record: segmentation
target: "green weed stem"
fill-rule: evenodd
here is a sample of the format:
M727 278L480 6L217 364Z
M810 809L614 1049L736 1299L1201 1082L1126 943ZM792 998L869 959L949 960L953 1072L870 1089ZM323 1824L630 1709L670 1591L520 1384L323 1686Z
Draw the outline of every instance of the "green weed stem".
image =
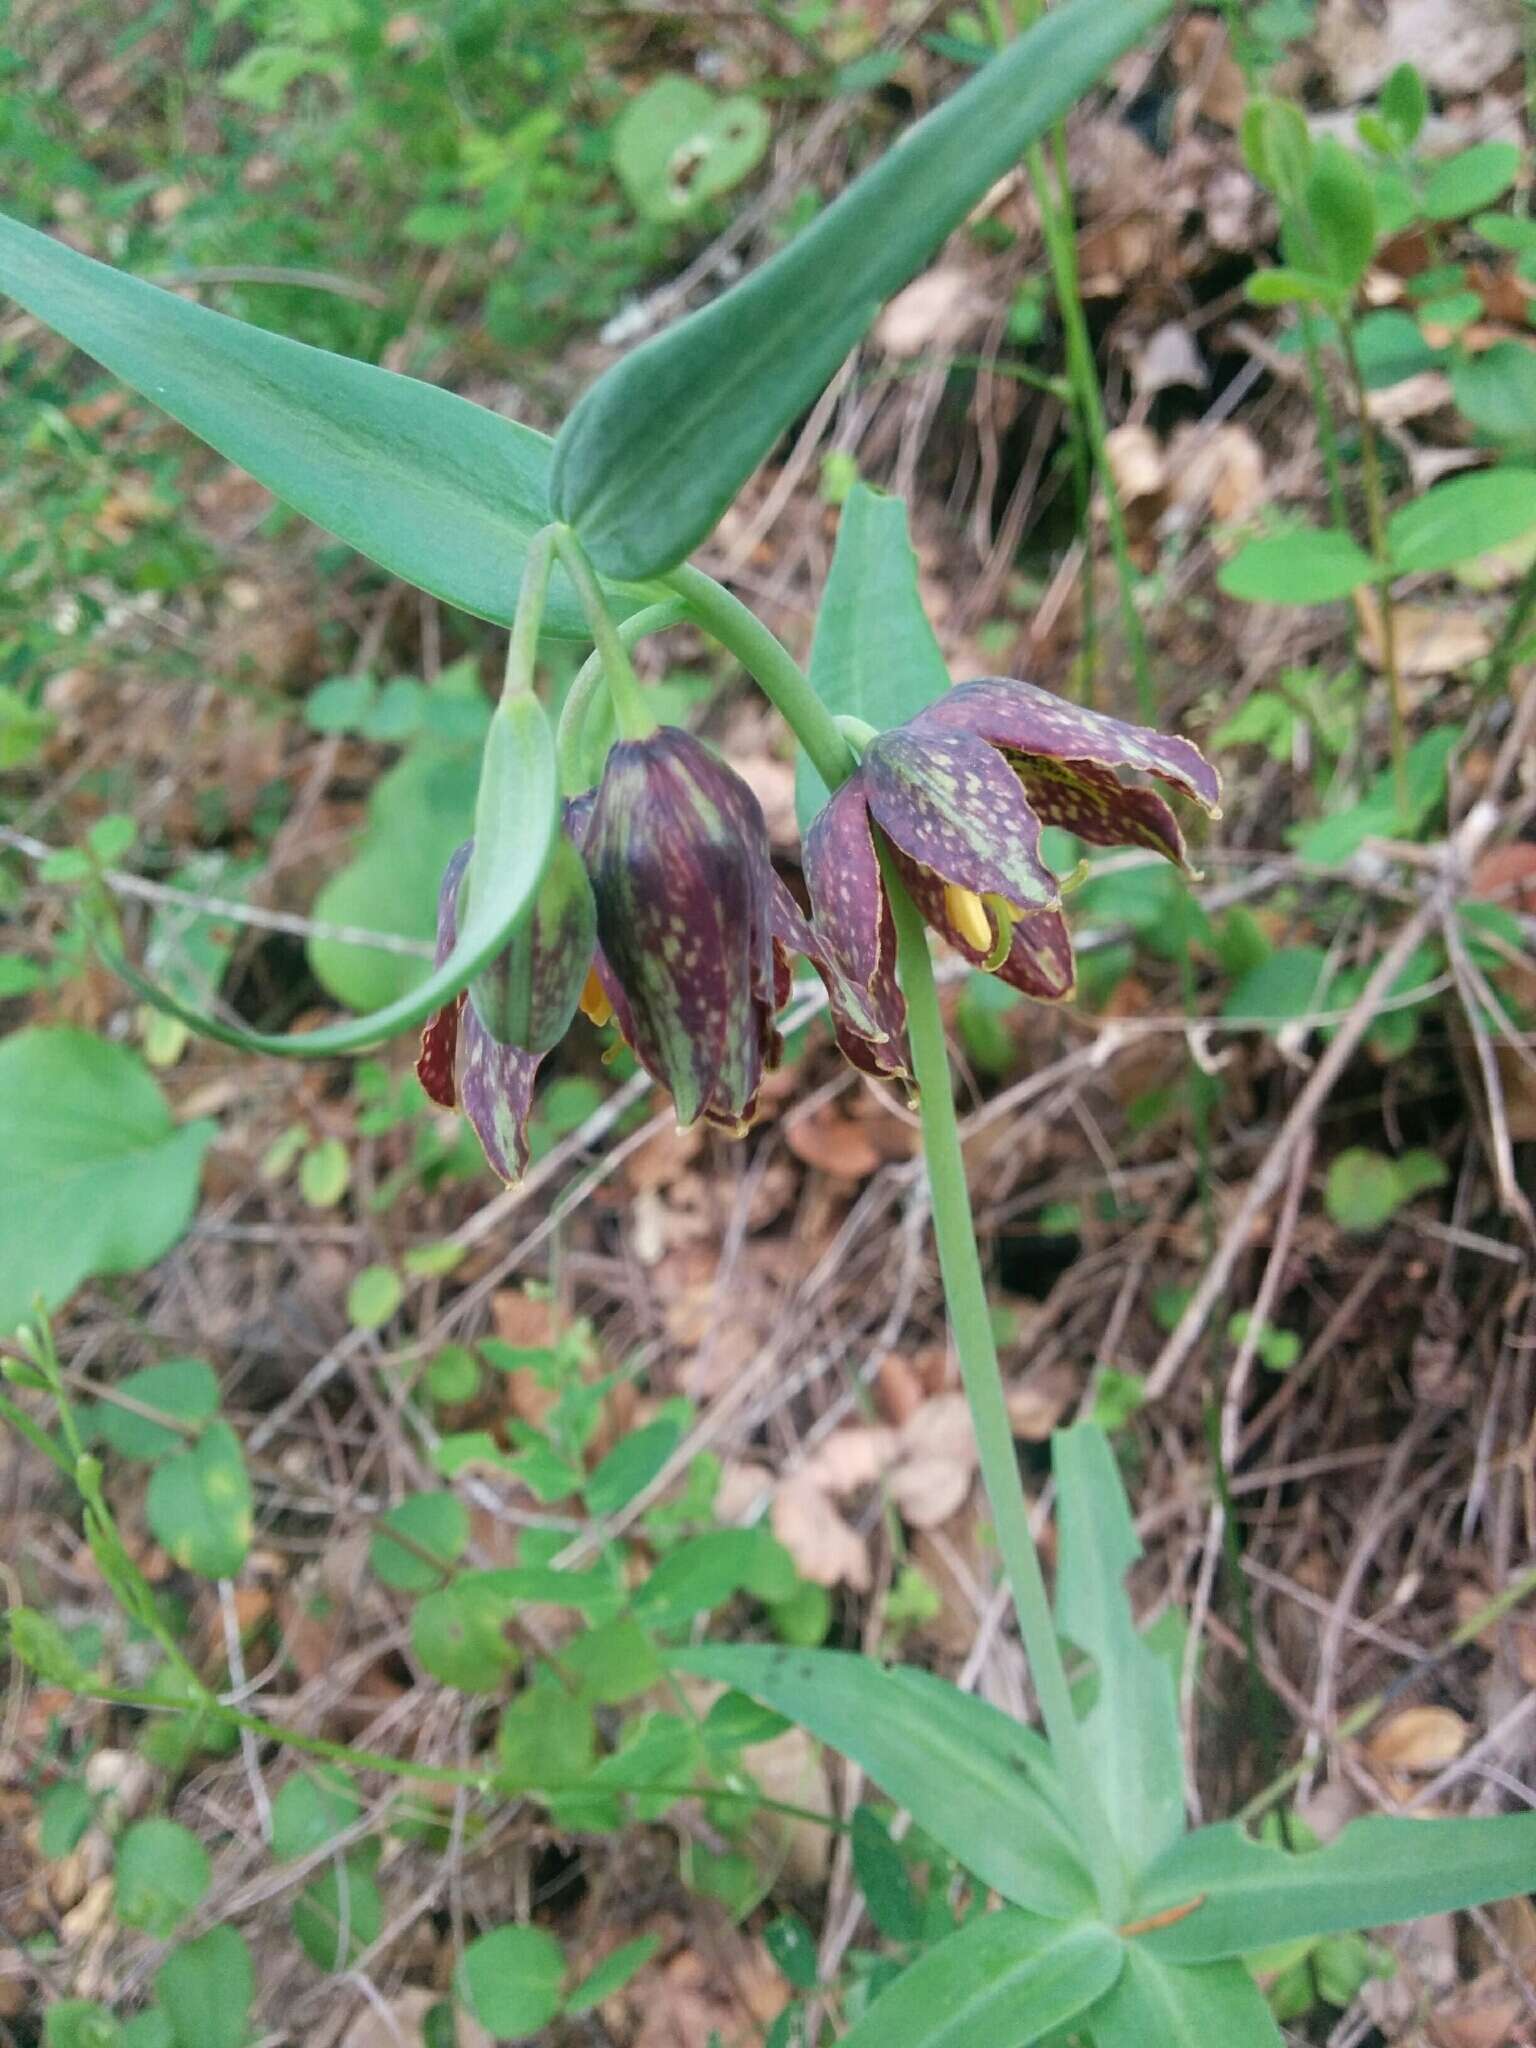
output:
M1388 677L1394 786L1400 824L1406 822L1410 812L1407 766L1408 710L1397 650L1395 613L1392 596L1390 554L1387 540L1385 498L1377 438L1348 311L1339 318L1338 326L1356 405L1361 438L1362 476L1370 549L1378 569L1377 590L1380 607L1383 660Z

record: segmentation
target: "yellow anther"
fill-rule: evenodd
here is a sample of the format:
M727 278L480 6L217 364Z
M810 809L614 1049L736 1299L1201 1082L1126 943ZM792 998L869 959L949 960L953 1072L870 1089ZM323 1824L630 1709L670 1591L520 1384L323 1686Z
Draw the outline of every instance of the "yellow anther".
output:
M945 884L944 896L946 913L952 926L967 943L980 952L989 953L993 944L993 928L982 900L975 892L955 884Z
M613 1011L595 967L589 970L579 1003L580 1011L596 1026L600 1028L612 1021Z

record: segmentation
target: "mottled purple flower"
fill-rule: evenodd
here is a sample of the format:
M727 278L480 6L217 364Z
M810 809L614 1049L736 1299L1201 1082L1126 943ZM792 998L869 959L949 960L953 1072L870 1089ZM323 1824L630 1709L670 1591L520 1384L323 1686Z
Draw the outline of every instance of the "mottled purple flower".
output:
M1144 845L1183 865L1186 847L1178 822L1163 797L1124 778L1149 775L1216 813L1219 780L1193 744L1077 707L1027 682L989 678L957 686L903 726L873 736L856 771L834 794L806 834L804 860L813 926L829 964L852 984L884 1035L852 1044L840 1030L845 1051L869 1072L906 1072L905 1006L895 976L895 933L880 856L887 857L927 922L967 959L1037 1000L1061 1001L1075 990L1075 962L1057 881L1039 858L1041 828L1054 824L1095 845Z
M526 938L510 969L490 975L491 1002L482 983L434 1016L423 1035L418 1074L428 1095L445 1108L461 1104L495 1170L510 1182L527 1164L527 1127L539 1062L577 1004L598 1025L612 1020L648 1072L670 1089L681 1124L703 1119L737 1134L753 1121L762 1077L783 1049L774 1018L790 994L789 951L822 951L772 867L767 828L758 801L744 782L695 738L672 727L613 746L597 791L567 805L564 837L580 854L595 907L596 944L581 936L568 891ZM456 938L459 888L470 850L461 847L445 874L439 898L438 959L446 958ZM533 1005L539 1032L492 1030L513 983L547 993ZM817 961L853 1031L867 1024L857 996L843 991L832 969Z

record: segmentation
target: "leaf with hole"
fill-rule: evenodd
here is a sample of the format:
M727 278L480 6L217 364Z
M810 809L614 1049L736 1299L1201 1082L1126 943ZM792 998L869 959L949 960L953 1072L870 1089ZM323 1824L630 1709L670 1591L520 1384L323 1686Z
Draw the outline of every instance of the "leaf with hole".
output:
M0 1042L0 1128L5 1134L5 1163L0 1175L0 1334L16 1329L40 1294L48 1307L57 1307L89 1276L136 1272L162 1258L184 1233L195 1207L203 1157L216 1132L206 1118L178 1126L153 1076L130 1049L73 1028L32 1026Z
M512 1602L472 1578L424 1594L412 1613L411 1641L414 1654L428 1673L447 1685L471 1694L494 1689L514 1662L515 1654L503 1631L512 1611Z
M629 101L614 124L611 136L614 170L636 210L648 219L665 223L685 219L742 181L760 161L769 141L770 125L764 108L746 93L720 98L694 79L678 74L663 74Z

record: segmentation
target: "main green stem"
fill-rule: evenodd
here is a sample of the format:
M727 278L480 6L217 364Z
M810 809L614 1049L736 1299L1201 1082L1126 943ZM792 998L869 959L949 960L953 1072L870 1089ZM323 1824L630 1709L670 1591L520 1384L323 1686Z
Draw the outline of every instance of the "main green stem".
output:
M1124 1918L1127 1901L1126 1876L1073 1705L1019 1471L998 1361L970 1204L942 1018L925 926L900 881L888 871L887 878L896 924L898 969L907 1004L909 1037L918 1088L933 1221L945 1296L998 1542L1042 1716L1066 1786L1077 1806L1103 1913L1113 1924Z
M856 765L848 741L796 662L768 628L726 589L699 570L687 565L670 573L663 581L687 601L703 628L739 660L784 717L829 790L837 787Z

